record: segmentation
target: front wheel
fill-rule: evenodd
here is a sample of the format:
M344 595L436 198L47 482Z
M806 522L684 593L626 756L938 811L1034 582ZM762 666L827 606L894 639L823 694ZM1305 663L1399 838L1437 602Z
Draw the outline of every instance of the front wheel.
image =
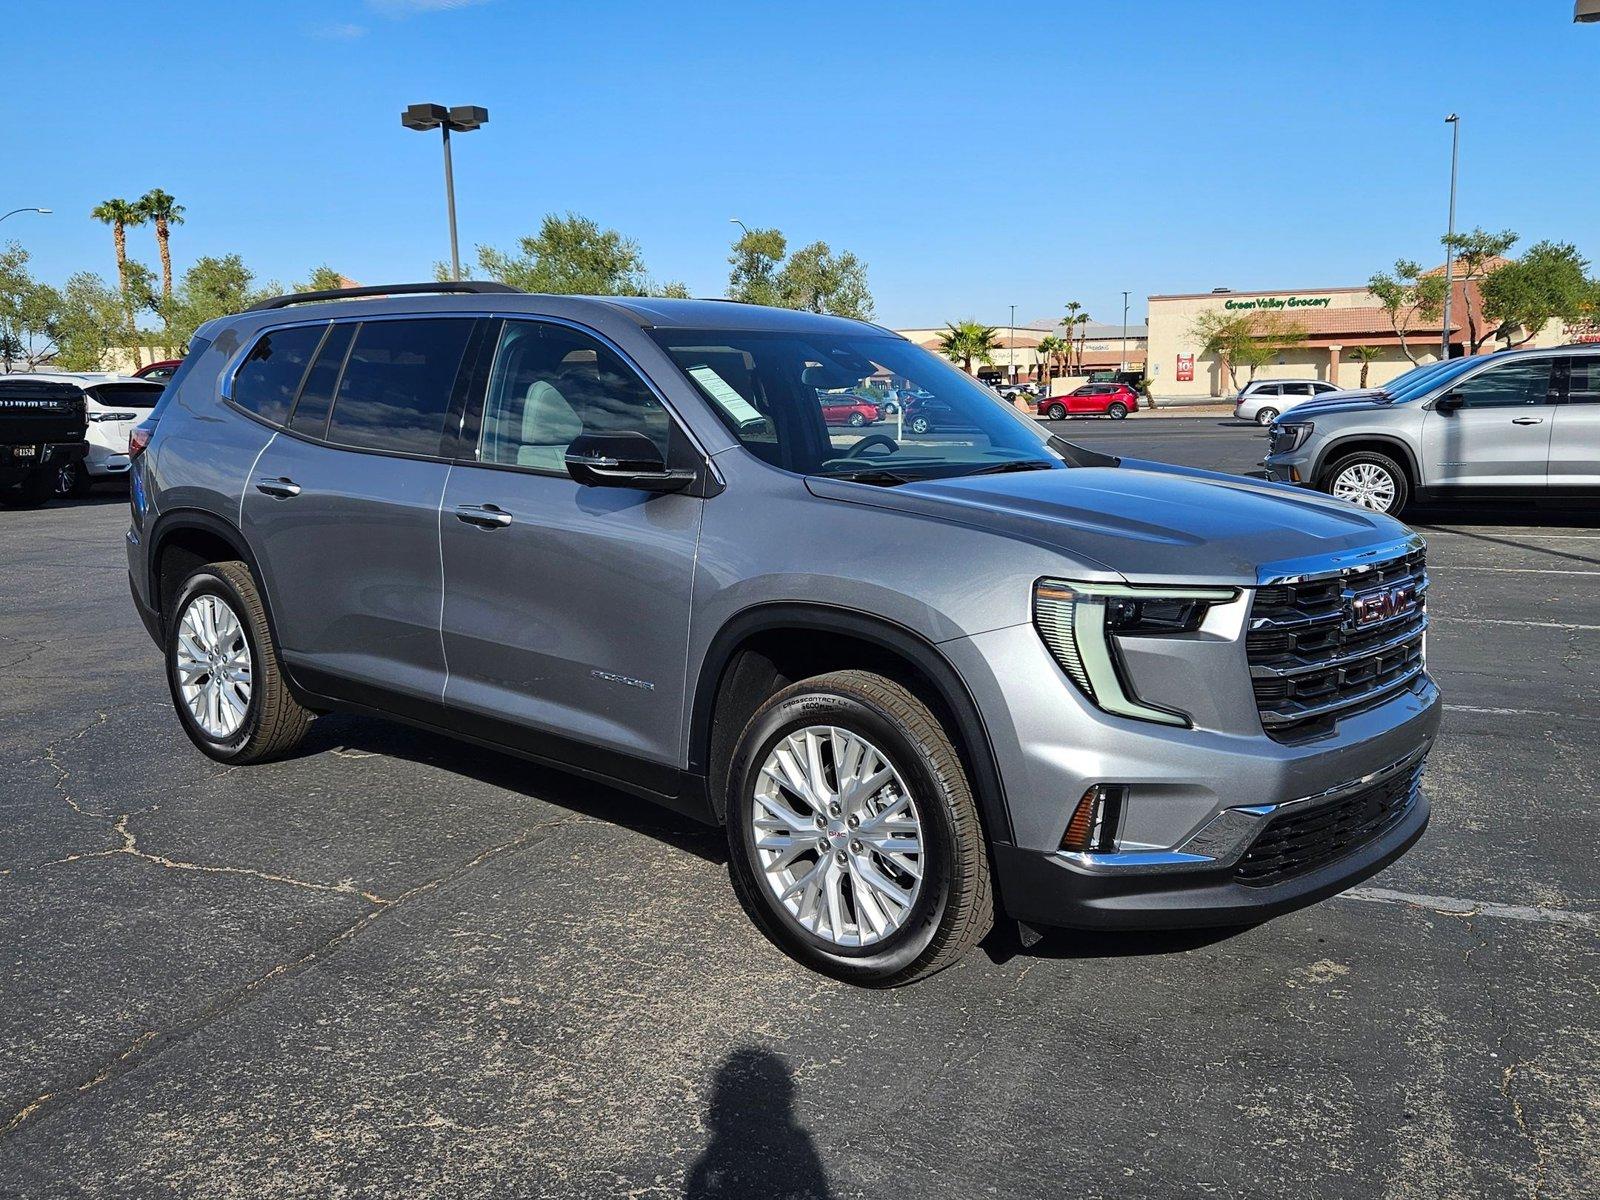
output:
M1124 420L1128 414L1128 410L1125 404L1118 402L1114 402L1109 407L1107 411L1112 420Z
M860 412L850 414L848 421L849 426L856 428L862 427L865 423L865 418Z
M207 564L195 570L181 585L167 622L165 645L168 680L173 702L186 733L201 751L219 761L241 764L263 761L287 753L301 740L313 716L288 692L261 599L246 563L232 561Z
M1374 452L1364 451L1346 456L1333 463L1324 476L1323 489L1331 495L1376 512L1395 515L1404 509L1409 495L1409 483L1404 469L1390 457Z
M1046 413L1047 418L1052 421L1059 421L1065 418L1066 412L1065 407L1058 403L1049 406Z
M928 433L931 428L931 422L925 417L918 416L912 419L908 426L911 432L919 435Z
M1257 424L1263 427L1270 426L1279 415L1279 411L1271 408L1263 408L1258 411L1255 419Z
M843 671L802 681L773 696L758 709L739 738L730 771L727 822L732 880L747 910L770 939L804 965L860 986L894 986L925 977L956 962L992 927L994 910L986 842L969 784L950 737L928 708L909 690L883 677L860 671Z

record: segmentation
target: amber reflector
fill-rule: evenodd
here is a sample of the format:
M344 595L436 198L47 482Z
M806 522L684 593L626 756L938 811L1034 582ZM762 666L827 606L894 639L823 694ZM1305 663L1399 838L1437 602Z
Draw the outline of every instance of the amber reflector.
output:
M1074 812L1061 842L1061 849L1080 852L1089 851L1096 821L1096 810L1101 790L1098 785L1085 792Z

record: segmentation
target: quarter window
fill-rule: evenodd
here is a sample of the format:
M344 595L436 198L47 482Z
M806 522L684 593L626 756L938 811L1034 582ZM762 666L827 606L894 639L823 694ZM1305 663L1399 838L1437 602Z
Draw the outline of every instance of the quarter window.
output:
M1569 359L1569 377L1567 393L1567 402L1577 404L1600 403L1600 356L1593 357L1574 357Z
M272 331L260 336L235 374L232 397L233 403L274 425L282 425L286 420L300 383L324 333L325 325L320 324Z
M1461 397L1464 408L1510 407L1548 404L1552 359L1544 358L1514 362L1491 368L1456 385L1448 391Z
M566 327L535 322L509 321L503 328L487 392L478 452L480 462L516 466L565 475L565 450L582 433L640 432L651 438L668 460L672 427L671 416L636 374L613 352L588 335Z
M330 442L355 448L438 456L456 377L474 322L469 319L422 319L364 322L359 326L339 381L326 436Z
M354 323L339 323L332 326L303 384L289 423L294 431L313 437L323 438L334 394L356 327Z

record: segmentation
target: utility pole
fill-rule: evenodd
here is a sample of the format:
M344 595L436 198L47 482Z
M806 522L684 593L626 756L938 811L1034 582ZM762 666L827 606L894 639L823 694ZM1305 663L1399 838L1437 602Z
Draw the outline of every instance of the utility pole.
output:
M1129 291L1125 290L1121 293L1124 298L1122 327L1121 360L1119 367L1119 372L1126 373L1128 369L1127 362L1127 319L1129 304Z
M1015 304L1011 304L1010 309L1010 323L1008 331L1009 342L1008 347L1008 383L1014 386L1016 382L1015 335Z
M1455 232L1455 223L1459 134L1459 116L1452 112L1445 119L1452 129L1452 143L1449 206L1446 247L1445 282L1446 290L1443 305L1441 343L1441 359L1446 360L1450 357L1451 317L1453 294L1453 240Z

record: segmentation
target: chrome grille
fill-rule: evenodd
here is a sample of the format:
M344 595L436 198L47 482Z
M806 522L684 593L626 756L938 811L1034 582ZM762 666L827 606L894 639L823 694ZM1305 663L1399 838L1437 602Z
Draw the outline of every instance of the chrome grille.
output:
M1255 593L1247 636L1247 651L1257 707L1266 732L1278 741L1298 741L1331 731L1337 719L1376 705L1415 683L1422 676L1428 578L1421 546L1377 562L1266 583Z

